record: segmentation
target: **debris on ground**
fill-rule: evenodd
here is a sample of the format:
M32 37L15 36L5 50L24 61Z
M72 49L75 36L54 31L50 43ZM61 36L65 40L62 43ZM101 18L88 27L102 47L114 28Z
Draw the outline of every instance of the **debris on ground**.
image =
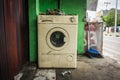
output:
M55 69L38 69L36 75L35 73L35 78L32 80L56 80L56 74Z
M20 80L23 75L23 73L21 73L17 74L15 77L14 75L14 80Z

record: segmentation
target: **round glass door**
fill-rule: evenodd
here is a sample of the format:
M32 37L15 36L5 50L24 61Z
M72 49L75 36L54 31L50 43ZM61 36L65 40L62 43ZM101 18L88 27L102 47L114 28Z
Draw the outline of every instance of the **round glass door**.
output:
M51 44L56 47L61 47L65 44L64 39L65 35L61 32L60 31L56 31L52 33L50 39Z
M55 50L60 50L64 48L64 46L65 48L67 44L68 46L69 40L69 36L66 30L62 29L64 28L54 27L56 28L53 28L50 30L49 31L47 34L46 39L47 43L49 47Z

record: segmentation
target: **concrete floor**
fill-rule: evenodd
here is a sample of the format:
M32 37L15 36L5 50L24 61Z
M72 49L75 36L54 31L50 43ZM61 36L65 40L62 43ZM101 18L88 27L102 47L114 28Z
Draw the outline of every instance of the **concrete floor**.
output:
M35 76L36 74L40 69L37 69L36 65L34 64L29 64L25 65L21 71L20 70L21 77L19 77L19 79L18 78L18 76L16 80L17 80L21 79L19 80L120 80L120 63L119 63L115 60L111 59L113 58L108 57L100 58L96 58L90 59L86 57L82 56L78 56L77 63L77 68L75 69L52 69L54 74L50 75L52 76L56 76L51 78L53 79L48 79L42 78L44 79L40 78L35 78L39 76ZM70 71L71 73L68 74L67 72L64 76L60 73L64 72L66 71ZM47 70L46 69L43 69L43 70ZM47 69L48 70L49 70L51 69Z

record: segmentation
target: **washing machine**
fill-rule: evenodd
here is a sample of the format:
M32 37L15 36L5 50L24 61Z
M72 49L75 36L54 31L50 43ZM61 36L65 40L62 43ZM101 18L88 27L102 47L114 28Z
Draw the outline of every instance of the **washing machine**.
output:
M77 38L78 16L76 15L39 15L38 18L38 64L39 68L76 68L77 54Z

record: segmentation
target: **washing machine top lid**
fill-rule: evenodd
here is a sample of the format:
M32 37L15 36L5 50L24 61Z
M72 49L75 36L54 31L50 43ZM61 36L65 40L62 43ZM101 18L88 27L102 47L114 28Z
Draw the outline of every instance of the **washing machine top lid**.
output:
M78 15L38 15L38 23L50 23L48 24L53 23L51 24L56 23L59 24L57 23L64 24L78 24Z

